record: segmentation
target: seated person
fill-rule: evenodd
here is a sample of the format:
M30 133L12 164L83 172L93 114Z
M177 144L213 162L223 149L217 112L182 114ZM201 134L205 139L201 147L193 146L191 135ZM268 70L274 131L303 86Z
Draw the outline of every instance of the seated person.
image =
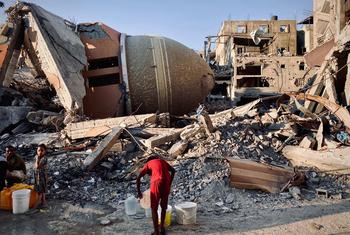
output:
M6 159L2 156L0 154L0 191L2 191L5 186L5 182L7 170L7 163Z
M7 162L7 176L6 174L7 187L11 187L12 186L16 183L20 183L24 181L26 178L26 168L25 163L21 157L17 154L14 147L10 145L8 146L7 146L5 150L5 154Z

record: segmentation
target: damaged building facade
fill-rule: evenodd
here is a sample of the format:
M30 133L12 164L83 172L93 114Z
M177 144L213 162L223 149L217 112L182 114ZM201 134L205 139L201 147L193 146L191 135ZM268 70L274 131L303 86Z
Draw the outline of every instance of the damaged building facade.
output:
M243 98L253 98L282 93L288 91L296 91L307 83L305 76L314 72L309 70L302 55L303 49L298 39L297 25L295 20L278 20L278 16L274 16L269 20L237 21L224 21L220 30L217 36L209 37L205 44L206 58L209 63L215 72L215 78L216 86L212 94L223 95L229 97L236 103ZM212 48L216 51L211 52Z
M190 111L203 101L214 85L213 80L213 74L209 66L194 52L176 41L162 37L140 36L130 36L119 32L102 23L90 23L74 24L45 10L37 5L26 3L19 3L7 9L8 21L1 29L0 60L1 65L0 83L6 87L10 84L15 70L22 55L26 55L34 68L37 76L45 77L56 92L61 104L67 112L73 115L77 114L94 119L121 116L133 113L168 112L175 114L183 114Z

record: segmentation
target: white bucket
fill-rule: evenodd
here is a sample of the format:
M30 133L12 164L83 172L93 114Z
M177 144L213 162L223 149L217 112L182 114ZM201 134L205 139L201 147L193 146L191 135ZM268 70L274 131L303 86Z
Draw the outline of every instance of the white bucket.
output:
M22 190L17 190L12 193L12 200L13 214L19 214L27 212L29 209L29 204L30 200L31 190L27 189L20 189Z
M189 224L195 224L196 222L197 204L193 202L185 202L175 205L176 219L177 223L186 225Z

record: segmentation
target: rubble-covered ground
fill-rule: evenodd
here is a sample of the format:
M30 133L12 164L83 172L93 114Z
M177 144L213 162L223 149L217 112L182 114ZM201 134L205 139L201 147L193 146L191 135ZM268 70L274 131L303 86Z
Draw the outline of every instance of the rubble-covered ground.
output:
M299 222L290 216L309 220L324 214L329 215L347 211L350 189L348 175L335 175L309 168L298 168L306 174L306 184L300 185L301 195L296 195L292 189L277 194L273 194L257 190L248 190L229 187L230 167L225 158L247 159L276 166L290 166L289 162L280 152L287 139L290 145L298 145L303 137L317 131L318 122L315 129L308 129L287 119L299 112L293 104L286 104L285 110L277 110L275 103L269 102L255 107L243 116L223 115L212 119L215 131L209 135L202 131L186 140L187 147L183 154L167 158L177 171L174 180L169 204L173 205L185 201L193 201L198 203L198 224L193 226L172 226L170 232L190 234L224 232L233 231L236 227L241 232ZM53 105L47 107L49 112L57 113L48 124L36 119L21 117L21 121L16 120L3 130L0 139L0 146L3 150L7 144L11 144L17 147L17 151L26 161L29 177L26 182L32 185L32 166L37 144L41 142L50 142L48 155L49 165L49 192L47 196L49 203L49 209L34 213L32 218L46 220L45 226L36 229L34 220L28 226L28 233L35 230L40 233L55 232L60 234L85 232L98 234L102 233L109 234L113 231L130 234L143 234L151 228L150 221L141 213L133 217L125 217L123 201L130 195L136 195L136 176L145 159L144 150L139 148L131 138L127 138L132 147L120 152L111 152L91 171L86 171L83 162L86 157L99 142L100 138L92 138L86 148L74 150L74 146L78 146L80 142L65 142L58 131L62 129L63 121L60 109L50 91L44 88L40 96L26 95L32 93L30 88L33 84L26 83L28 87L19 90L25 94L6 88L0 91L0 105L4 107L29 107L35 111L45 102ZM28 216L13 217L7 212L0 212L0 230L6 228L16 231L10 224ZM205 104L212 114L217 106L220 111L232 106L229 102L220 101ZM324 113L324 118L328 120L330 128L342 130L331 115ZM317 198L316 188L326 189L331 196L327 199ZM176 141L172 141L156 149L160 154L166 153ZM149 179L145 178L142 183L142 190L148 189ZM105 219L111 223L105 227L99 224ZM302 119L308 123L314 123L308 119ZM288 140L294 133L296 136ZM315 232L323 231L316 228ZM189 123L188 120L181 123Z

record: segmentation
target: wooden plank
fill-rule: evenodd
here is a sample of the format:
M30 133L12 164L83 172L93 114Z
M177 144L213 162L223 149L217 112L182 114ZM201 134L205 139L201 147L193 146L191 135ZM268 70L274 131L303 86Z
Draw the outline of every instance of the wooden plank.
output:
M133 126L138 126L142 125L146 123L156 123L156 114L142 114L144 115L139 115L120 117L113 118L101 119L86 121L75 123L70 123L66 126L64 130L67 136L72 139L88 138L90 137L103 136L109 134L114 127L121 126L126 126L124 127Z
M259 189L273 193L277 193L281 191L282 188L292 180L295 174L292 169L286 169L254 162L249 160L241 159L237 159L227 158L228 162L229 161L231 173L230 178L230 185L234 187L240 188L253 189Z
M16 22L14 25L14 30L11 36L6 53L4 57L3 64L0 65L1 69L0 74L0 85L4 85L3 84L5 80L8 86L10 81L11 80L16 67L21 47L23 43L24 37L24 31L23 26L21 20L16 20Z
M104 158L105 155L109 150L116 142L122 132L122 128L116 127L117 128L113 128L111 133L106 136L101 142L95 150L95 151L90 154L83 162L89 171L90 170L100 161Z
M334 52L335 48L333 47L328 53L325 57L324 61L319 69L315 80L313 83L312 87L309 89L307 93L313 95L321 95L324 85L324 73L327 68L329 65L329 63L330 59ZM316 103L309 100L306 100L304 106L312 112L315 107Z
M350 105L350 53L348 54L347 63L347 73L345 85L344 90L346 100L346 104L349 105Z
M214 132L215 129L214 128L211 120L208 114L206 113L199 115L199 120L202 124L204 127L207 134L208 135L209 135Z

